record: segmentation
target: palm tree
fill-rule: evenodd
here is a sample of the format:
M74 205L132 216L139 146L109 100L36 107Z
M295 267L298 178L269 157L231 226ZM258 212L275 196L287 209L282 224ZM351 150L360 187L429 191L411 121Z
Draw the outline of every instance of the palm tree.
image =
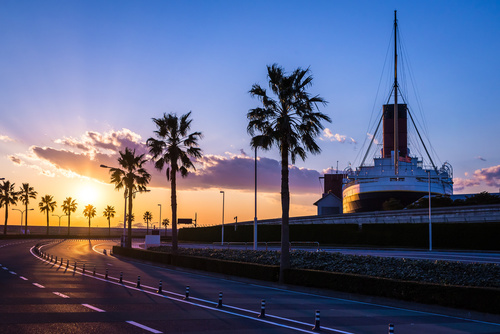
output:
M32 198L32 199L36 199L37 193L32 186L31 188L29 184L30 183L23 183L21 187L20 188L19 194L19 198L24 205L25 205L25 234L27 234L27 230L28 210L29 199Z
M70 216L72 212L76 212L77 206L76 200L71 198L72 197L67 197L63 202L62 209L64 213L68 216L68 236L70 233Z
M110 236L110 219L113 218L114 218L116 212L114 206L107 205L103 212L103 216L104 216L107 218L108 222L108 236Z
M0 188L0 207L5 205L5 216L4 231L4 235L7 234L8 213L8 209L9 205L14 205L17 203L18 199L19 193L14 191L14 189L15 183L10 183L10 181L3 181L3 183Z
M89 204L85 207L83 213L85 217L88 217L89 221L88 220L89 225L89 237L90 239L90 234L91 218L95 217L96 215L96 209L93 205Z
M148 211L146 211L143 216L143 218L146 222L147 226L147 234L149 234L149 223L152 219L152 213Z
M153 122L157 125L157 129L154 133L158 139L150 138L147 141L150 153L155 161L155 168L161 171L166 165L166 177L171 183L172 230L172 250L174 253L177 249L177 216L176 175L179 171L182 177L187 177L189 168L195 170L195 168L191 158L199 158L203 155L197 140L202 138L202 133L198 132L188 133L190 129L192 120L188 118L192 112L188 112L179 118L174 114L164 114L162 118L153 118Z
M318 104L326 105L326 101L318 96L310 96L306 89L313 82L309 69L305 70L298 68L290 75L286 75L283 68L277 65L267 66L269 86L275 97L267 95L266 91L257 84L253 85L249 93L260 100L263 106L249 110L247 114L248 123L247 131L252 137L251 144L252 148L261 148L268 150L275 146L279 148L281 159L281 191L282 213L281 242L280 269L280 281L283 281L283 271L290 268L289 240L289 208L290 204L289 181L289 158L294 164L297 156L305 161L307 151L317 155L321 151L315 140L323 128L321 121L331 122L330 117L318 111Z
M146 191L146 186L149 182L152 176L143 168L143 164L147 161L144 157L144 154L137 156L135 155L135 151L126 147L125 152L119 152L120 156L118 159L119 164L125 169L113 168L110 169L111 177L111 183L115 183L115 189L119 190L124 187L128 196L128 210L129 214L127 215L128 225L128 236L126 246L130 248L131 244L132 230L131 232L132 223L131 219L132 215L132 202L134 191L138 192L142 192Z
M39 204L40 213L45 211L47 216L47 231L46 233L48 236L49 232L49 212L53 212L55 208L57 205L56 201L53 200L53 196L51 195L47 195L43 196Z
M165 237L167 237L167 228L170 224L170 220L168 218L164 218L166 219L163 219L162 224L165 228Z

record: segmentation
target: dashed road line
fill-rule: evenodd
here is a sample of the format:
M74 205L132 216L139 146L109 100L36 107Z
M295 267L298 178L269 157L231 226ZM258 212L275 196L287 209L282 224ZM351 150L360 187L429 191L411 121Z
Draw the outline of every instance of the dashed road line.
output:
M28 280L28 279L22 276L19 276L20 278L26 281Z
M154 333L164 333L160 331L154 329L138 323L133 321L126 321L126 323L128 323L132 325L136 326L147 331Z
M33 285L38 287L40 288L44 288L46 287L42 285L37 283L32 283Z
M83 306L91 309L98 312L106 312L106 311L93 306L88 304L82 304Z
M17 275L17 273L13 271L9 271L10 274Z
M58 292L54 292L52 293L63 298L70 298L70 297L62 293Z

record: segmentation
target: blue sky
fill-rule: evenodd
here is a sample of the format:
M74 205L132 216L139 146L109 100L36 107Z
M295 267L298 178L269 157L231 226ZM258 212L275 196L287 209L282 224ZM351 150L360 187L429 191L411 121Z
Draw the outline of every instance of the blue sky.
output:
M439 162L449 161L453 166L457 192L498 191L500 184L500 150L498 146L500 71L500 1L169 1L4 1L0 2L0 38L2 49L0 56L0 175L18 184L29 181L37 186L40 194L51 191L49 184L81 181L106 183L107 175L97 169L99 154L107 155L109 163L116 160L116 152L103 150L103 144L116 140L114 148L123 149L123 142L138 145L152 135L154 128L151 118L170 112L182 114L192 110L193 130L203 132L204 138L200 144L209 161L198 167L212 178L201 180L204 191L216 193L225 186L235 192L235 206L246 207L242 217L253 219L253 206L245 205L253 189L252 183L236 182L251 177L241 163L250 163L249 137L246 131L246 112L259 104L247 92L255 82L266 87L266 65L277 63L290 71L298 67L309 68L315 78L309 92L323 96L330 104L320 109L334 120L325 125L333 136L323 135L320 141L322 154L297 163L298 172L310 174L310 187L304 181L292 180L292 214L315 214L312 204L322 194L317 176L338 162L339 168L359 164L364 142L381 105L377 92L392 31L393 11L397 9L400 30L418 89L423 123ZM263 215L271 217L279 216L278 189L269 188ZM260 154L272 164L280 158L275 150ZM67 162L79 158L87 162L78 163L79 169ZM185 184L185 192L195 187L194 180ZM168 190L165 179L154 184ZM381 97L387 94L387 86L380 87ZM217 166L224 166L225 173L217 172ZM159 192L168 199L168 191ZM190 203L186 194L185 207Z

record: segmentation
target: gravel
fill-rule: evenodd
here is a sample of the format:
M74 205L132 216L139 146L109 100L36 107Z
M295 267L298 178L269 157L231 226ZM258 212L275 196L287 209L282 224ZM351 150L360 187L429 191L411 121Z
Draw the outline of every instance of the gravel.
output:
M495 264L466 263L445 261L417 260L369 256L345 255L340 253L299 251L291 251L291 268L308 269L333 272L358 274L376 277L451 285L487 287L500 288L500 267ZM265 251L218 249L202 249L178 248L178 254L252 263L267 265L279 265L280 251ZM162 246L150 248L149 250L165 252L171 252L170 247Z

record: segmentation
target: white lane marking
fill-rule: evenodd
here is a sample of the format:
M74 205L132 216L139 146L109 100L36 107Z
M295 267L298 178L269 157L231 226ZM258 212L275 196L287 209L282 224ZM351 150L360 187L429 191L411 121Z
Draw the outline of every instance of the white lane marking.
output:
M133 321L127 321L125 322L135 326L153 333L164 333L160 331L154 329L138 323Z
M70 298L70 297L62 293L58 292L54 292L52 293L63 298Z
M107 312L103 310L88 304L81 304L84 306L98 312Z
M14 275L16 275L18 273L11 271L8 272Z
M6 267L2 267L2 269L7 270L9 269Z
M26 281L28 280L28 279L22 276L19 276L20 278Z
M37 283L32 283L33 285L38 287L40 288L44 288L46 287L42 285Z

